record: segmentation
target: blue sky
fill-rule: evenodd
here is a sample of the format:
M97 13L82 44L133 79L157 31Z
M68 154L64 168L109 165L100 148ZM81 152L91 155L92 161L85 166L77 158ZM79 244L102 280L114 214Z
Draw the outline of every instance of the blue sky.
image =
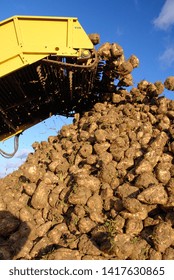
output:
M145 79L151 82L159 80L163 82L169 76L174 75L174 0L89 0L34 0L1 0L0 17L0 21L5 19L14 15L33 15L77 17L87 33L99 33L101 37L101 43L108 41L112 43L117 41L124 49L126 59L132 54L137 55L140 61L140 67L134 70L133 74L135 86L140 80ZM55 116L25 131L20 138L20 144L18 152L14 158L10 159L5 159L0 156L0 178L17 168L25 159L27 155L32 149L31 145L35 141L47 140L49 135L56 135L62 125L70 123L73 119L68 119L61 116ZM13 139L0 143L0 148L10 152L13 150ZM174 93L166 91L165 95L173 100Z

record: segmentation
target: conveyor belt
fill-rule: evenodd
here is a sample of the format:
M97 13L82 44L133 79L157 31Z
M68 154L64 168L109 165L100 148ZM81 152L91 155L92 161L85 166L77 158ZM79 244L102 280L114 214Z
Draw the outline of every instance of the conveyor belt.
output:
M97 56L95 56L89 60L91 61L89 65L82 63L78 65L77 60L71 59L61 58L61 60L56 57L50 57L11 73L5 76L0 79L0 134L4 139L4 135L16 134L19 131L27 128L40 121L47 118L51 115L56 114L70 116L75 112L82 110L84 104L93 87L96 75L97 63Z

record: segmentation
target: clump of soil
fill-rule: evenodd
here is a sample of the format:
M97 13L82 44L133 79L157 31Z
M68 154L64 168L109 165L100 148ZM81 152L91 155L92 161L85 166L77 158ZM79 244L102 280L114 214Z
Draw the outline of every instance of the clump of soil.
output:
M33 143L34 152L29 155L25 163L15 172L0 180L1 187L0 200L0 259L74 259L79 260L96 259L149 260L174 259L174 167L173 163L174 143L174 101L161 96L165 86L160 82L150 83L144 80L129 91L120 87L102 103L96 103L93 108L82 115L76 114L73 123L62 128L57 136L50 136L47 141ZM172 87L173 80L170 78L165 84L166 88ZM121 51L118 46L114 46L112 52ZM124 65L126 69L130 64Z

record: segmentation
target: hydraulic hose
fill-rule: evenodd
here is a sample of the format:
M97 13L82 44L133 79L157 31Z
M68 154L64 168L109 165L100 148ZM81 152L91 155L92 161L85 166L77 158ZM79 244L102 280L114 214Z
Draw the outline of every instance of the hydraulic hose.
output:
M0 154L5 158L12 158L14 156L18 149L19 145L19 134L17 135L15 135L14 140L14 151L12 153L8 153L4 151L1 149L0 150Z

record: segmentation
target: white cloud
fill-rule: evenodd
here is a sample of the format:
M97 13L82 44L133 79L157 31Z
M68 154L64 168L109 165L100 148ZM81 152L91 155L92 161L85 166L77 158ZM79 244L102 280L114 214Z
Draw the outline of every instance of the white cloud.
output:
M174 46L169 46L171 47L166 48L162 55L159 58L161 65L163 68L167 68L172 66L174 62Z
M8 162L4 165L1 165L0 176L0 178L2 178L6 176L8 174L12 172L18 168L20 164L18 163L20 162Z
M156 27L160 29L166 30L173 25L174 25L174 0L166 0L161 10L159 15L158 16L153 22L155 26Z
M10 162L6 164L5 167L5 168L7 172L10 168L11 169L13 170L18 168L20 163L18 162Z
M13 158L9 159L4 159L2 158L0 162L0 178L2 178L6 176L8 174L19 168L26 159L29 153L33 152L32 148L30 149L23 149L19 150Z
M121 29L118 25L115 31L116 33L117 38L118 37L119 37L123 35L122 27Z
M28 155L28 154L32 152L31 149L24 149L20 150L16 153L15 158L24 159L26 159Z
M137 7L139 3L139 1L138 0L134 0L134 5Z
M7 175L5 171L1 171L3 172L0 171L0 179L1 178L5 177Z

